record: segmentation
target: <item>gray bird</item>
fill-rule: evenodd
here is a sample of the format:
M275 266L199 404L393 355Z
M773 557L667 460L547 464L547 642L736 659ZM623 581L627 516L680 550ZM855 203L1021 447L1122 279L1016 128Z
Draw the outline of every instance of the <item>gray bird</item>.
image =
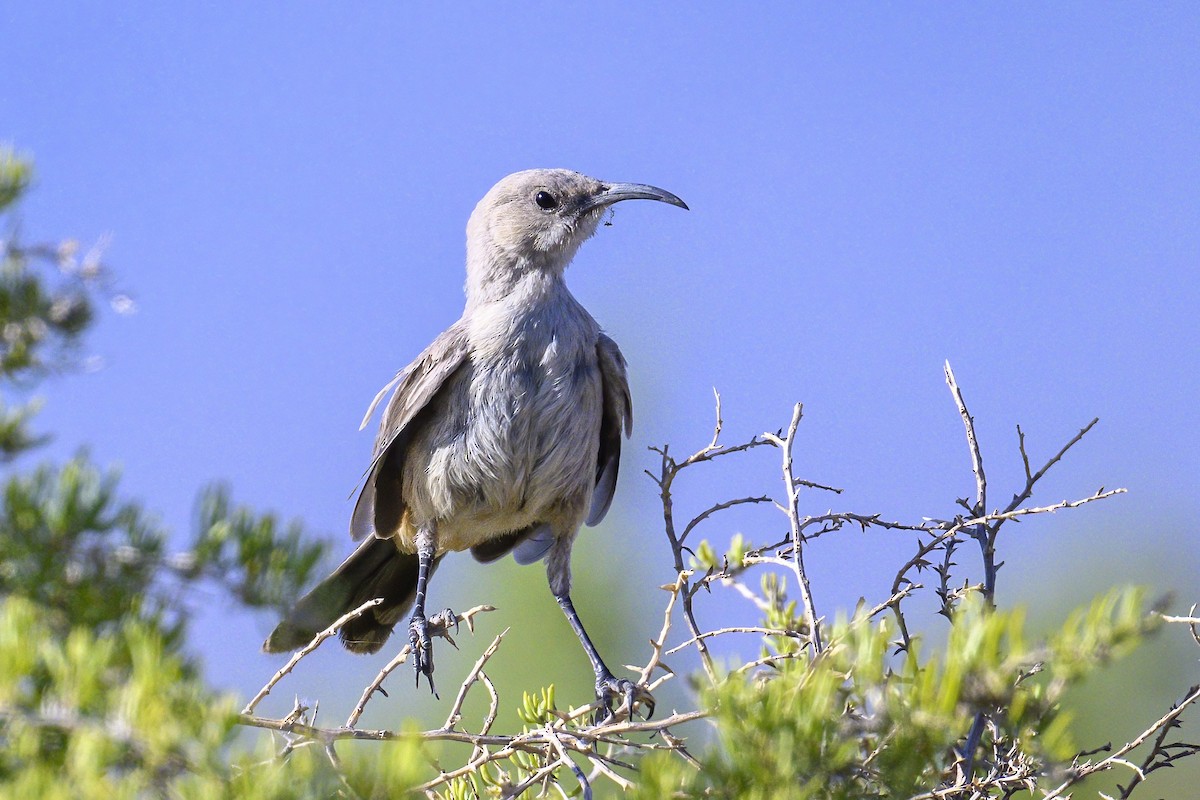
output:
M591 660L596 676L596 696L606 714L618 696L628 711L639 701L652 713L654 701L643 688L613 675L590 640L569 596L571 546L582 524L595 525L605 517L615 489L622 435L631 433L632 413L625 361L618 347L567 289L563 274L582 243L594 234L607 208L624 199L651 199L688 209L683 201L667 191L642 184L606 183L569 170L529 170L506 176L478 203L467 225L466 305L463 315L379 392L363 420L364 428L383 397L392 390L375 443L374 455L351 519L351 536L362 543L332 574L301 599L263 645L268 653L300 648L345 613L376 597L382 603L343 626L339 636L350 651L369 654L380 649L411 603L409 634L418 682L424 673L432 690L433 652L425 606L428 579L445 553L469 549L478 561L491 562L512 551L518 564L545 560L550 588Z

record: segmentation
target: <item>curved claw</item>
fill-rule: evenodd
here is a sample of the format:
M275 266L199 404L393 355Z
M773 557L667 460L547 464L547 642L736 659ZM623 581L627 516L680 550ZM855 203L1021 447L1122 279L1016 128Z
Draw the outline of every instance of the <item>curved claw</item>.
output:
M655 708L654 698L646 688L627 679L618 679L611 675L598 678L596 685L596 697L601 707L596 712L595 725L606 724L620 718L631 718L638 703L646 709L646 719L652 718ZM614 710L613 701L618 697L622 698L620 703Z
M416 613L410 620L409 635L417 687L423 674L427 678L432 693L438 697L433 680L434 661L433 656L432 636L436 635L444 638L457 648L457 644L450 635L449 630L452 624L458 633L458 617L452 609L447 608L429 618Z
M428 622L432 630L432 634L440 636L448 641L457 648L457 644L450 635L450 627L453 626L455 635L459 634L460 624L457 614L450 607L443 610L428 618Z
M425 675L429 683L431 691L436 698L437 694L433 681L433 650L430 632L430 620L423 616L414 615L410 621L409 630L409 639L417 686L419 687L421 676Z

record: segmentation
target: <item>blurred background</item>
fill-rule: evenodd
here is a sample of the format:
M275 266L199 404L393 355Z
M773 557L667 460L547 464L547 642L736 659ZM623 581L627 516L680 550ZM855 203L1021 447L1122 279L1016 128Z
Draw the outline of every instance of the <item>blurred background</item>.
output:
M301 519L345 554L351 490L370 457L372 434L356 428L372 395L462 311L464 224L476 201L503 174L530 167L570 167L604 179L653 183L684 197L692 212L628 202L582 251L567 276L574 291L621 346L629 362L636 416L612 513L575 554L576 602L611 663L644 663L673 572L647 446L667 443L682 456L711 438L714 387L722 393L727 443L786 425L793 402L804 402L797 472L846 493L805 495L803 511L847 510L907 521L954 515L954 501L975 491L961 423L941 374L949 358L979 429L994 505L1023 483L1015 427L1020 422L1036 467L1096 415L1102 422L1044 481L1033 502L1050 503L1121 485L1127 496L1014 526L1001 542L1000 604L1029 604L1035 626L1057 625L1073 607L1118 582L1177 592L1177 612L1199 599L1200 362L1195 311L1200 295L1200 9L1194 3L1036 8L846 5L828 9L669 8L467 7L434 11L407 5L101 5L46 3L0 6L0 137L35 157L38 180L23 207L23 238L98 240L136 314L110 314L89 343L88 371L47 383L42 427L58 432L48 456L63 461L85 446L98 461L122 466L125 492L152 505L184 540L199 487L224 480L238 500ZM497 631L513 627L494 664L515 687L556 683L560 706L588 701L592 674L536 567L480 566L465 556L447 560L432 585L432 607L498 606L456 655L440 647L439 685L454 686ZM1182 631L1172 631L1081 694L1080 743L1135 735L1200 675ZM818 613L829 617L887 596L894 572L914 550L911 535L846 532L816 541L809 556ZM195 596L194 647L216 685L250 696L282 662L258 652L274 616L233 614L217 594ZM271 696L281 714L299 692L340 720L390 653L360 659L328 647ZM779 493L777 453L763 449L688 472L677 486L678 516L740 494ZM447 705L412 690L407 674L374 703L366 722L392 727L405 715L438 725ZM760 544L781 538L784 517L761 509L710 521L698 531L722 551L735 531ZM733 592L699 598L701 622L715 626L753 613ZM759 642L750 637L717 648L724 659L753 657ZM960 575L979 580L977 564L962 550ZM661 704L689 704L682 681Z

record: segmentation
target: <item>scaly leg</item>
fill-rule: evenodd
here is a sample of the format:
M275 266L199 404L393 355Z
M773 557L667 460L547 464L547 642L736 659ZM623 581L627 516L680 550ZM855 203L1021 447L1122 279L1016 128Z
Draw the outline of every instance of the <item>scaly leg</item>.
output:
M623 698L617 711L627 717L632 715L635 703L641 703L647 707L647 720L653 715L655 704L652 695L643 687L627 679L617 679L605 664L589 637L573 605L568 591L561 594L555 593L556 599L581 642L592 664L596 676L595 691L601 708L596 717L596 724L602 724L614 718L613 700L618 697Z
M432 693L437 696L433 680L433 649L430 632L431 626L449 639L448 633L443 633L456 618L453 610L447 609L430 619L425 615L425 604L428 581L435 561L434 533L430 528L420 528L415 538L418 558L418 572L414 606L409 628L409 638L417 686L422 675L426 676Z

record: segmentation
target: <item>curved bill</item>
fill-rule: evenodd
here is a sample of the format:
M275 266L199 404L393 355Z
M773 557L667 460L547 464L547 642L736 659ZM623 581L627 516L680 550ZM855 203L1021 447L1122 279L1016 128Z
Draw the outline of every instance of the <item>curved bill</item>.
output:
M675 195L665 190L649 185L630 183L614 183L606 185L601 191L585 200L580 210L587 211L595 208L607 206L620 201L634 199L644 199L664 202L688 210L686 203Z

